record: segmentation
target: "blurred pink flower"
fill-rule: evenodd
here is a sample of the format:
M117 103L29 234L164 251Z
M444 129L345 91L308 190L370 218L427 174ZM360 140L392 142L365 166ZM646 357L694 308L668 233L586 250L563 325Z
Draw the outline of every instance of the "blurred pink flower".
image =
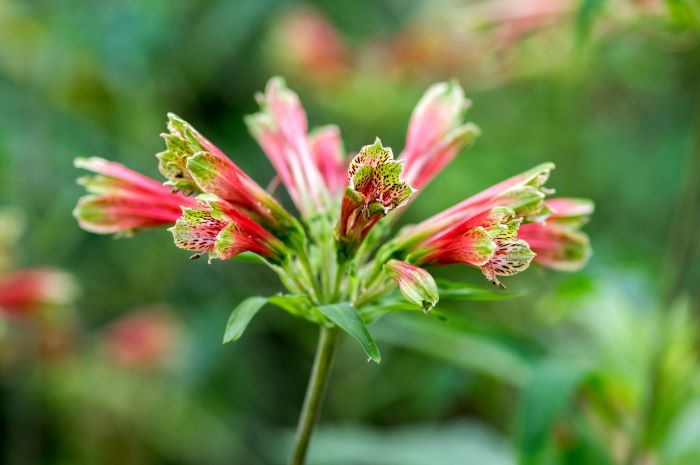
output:
M153 368L163 365L171 355L181 340L181 328L171 316L159 310L147 309L132 312L118 319L109 325L105 331L103 338L110 359L120 365L130 368Z
M509 46L530 32L541 28L558 20L572 13L576 7L575 3L571 0L490 0L473 6L471 11L485 26L494 28L502 46Z
M77 288L72 278L64 272L48 268L33 268L0 275L0 312L13 316L27 316L46 307L69 304L75 297Z
M287 12L275 26L276 40L275 46L279 49L280 58L297 68L299 72L312 80L332 80L343 76L348 69L350 58L349 53L337 29L328 18L316 10L308 7L304 7Z

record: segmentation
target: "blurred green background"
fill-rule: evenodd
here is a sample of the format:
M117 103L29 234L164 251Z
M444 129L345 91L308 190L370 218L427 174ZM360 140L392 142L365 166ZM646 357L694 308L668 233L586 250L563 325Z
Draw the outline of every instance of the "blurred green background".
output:
M253 96L274 75L284 75L306 106L311 126L338 123L349 153L377 137L400 151L412 107L430 83L456 77L474 103L468 117L484 131L474 148L458 157L402 216L402 222L416 222L494 183L546 160L558 165L549 185L560 195L593 198L597 210L588 228L595 254L584 271L565 275L537 269L507 280L510 289L528 295L503 302L444 302L445 322L424 316L390 316L371 328L383 353L382 365L368 364L359 347L343 340L320 427L308 462L318 465L568 464L693 465L700 463L699 251L700 179L700 3L695 0L641 1L624 0L338 1L165 1L0 0L0 207L14 207L25 220L25 232L14 248L16 269L50 264L72 273L83 292L74 307L53 311L48 327L3 324L0 348L10 354L0 370L0 464L282 464L302 401L316 338L316 328L273 309L260 313L242 340L228 347L219 343L229 311L245 296L279 291L275 275L251 263L189 261L164 229L118 240L81 231L70 214L81 192L71 160L76 156L101 155L159 179L154 153L161 151L166 112L173 111L192 123L264 186L275 172L244 127L242 117L257 110ZM111 355L109 342L118 318L144 310L164 317L168 343L157 363L137 368ZM481 283L479 270L448 266L437 275ZM60 349L45 351L45 338L60 332Z

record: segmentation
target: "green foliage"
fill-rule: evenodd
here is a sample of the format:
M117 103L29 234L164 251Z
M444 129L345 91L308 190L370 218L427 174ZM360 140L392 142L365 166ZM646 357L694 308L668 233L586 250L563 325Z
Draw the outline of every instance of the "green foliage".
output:
M406 426L391 432L365 427L348 426L344 427L326 427L318 431L309 459L309 465L446 465L460 464L467 460L470 465L515 465L507 445L499 434L481 425L461 422L438 425Z
M443 280L438 280L438 289L441 299L447 300L451 299L456 300L495 301L505 300L523 296L527 294L524 290L516 291L504 291L494 286L489 286Z
M606 4L607 0L580 0L580 5L576 25L577 32L579 40L582 41L587 39L598 17L603 11Z
M355 339L356 339L370 359L376 363L381 362L381 357L377 346L359 314L356 308L351 303L340 303L336 304L330 304L317 307L317 310L326 317L333 323Z
M576 392L585 378L586 370L571 363L563 361L551 360L534 367L531 378L524 388L523 397L520 403L516 437L520 465L534 465L540 463L557 420L562 417L573 401Z
M378 340L400 347L430 355L457 365L466 369L491 376L504 382L520 385L525 382L530 372L529 363L522 355L502 341L482 335L466 332L443 322L428 319L424 316L417 317L396 317L385 321L375 329Z
M268 303L268 298L258 296L254 296L245 299L233 310L227 322L225 332L223 339L223 343L228 343L233 342L239 339L252 319L264 305Z

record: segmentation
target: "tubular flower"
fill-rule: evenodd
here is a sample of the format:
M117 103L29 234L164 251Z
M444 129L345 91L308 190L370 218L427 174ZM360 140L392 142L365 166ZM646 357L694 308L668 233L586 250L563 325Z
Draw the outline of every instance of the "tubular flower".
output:
M340 218L337 225L336 237L338 244L338 260L342 263L353 255L372 227L392 210L405 204L414 191L408 183L400 180L402 163L395 161L391 148L382 146L378 137L373 145L364 146L352 161L348 170L349 185L342 195Z
M427 271L421 268L403 261L395 260L391 260L384 265L384 270L387 275L395 280L403 296L410 302L420 307L427 313L436 306L439 300L438 289L434 279Z
M264 94L258 94L257 99L261 107L261 111L247 117L246 122L252 135L256 139L276 170L280 179L287 189L292 199L304 218L309 218L327 209L330 203L329 190L311 151L307 133L308 127L306 115L297 95L286 87L284 80L280 78L273 78L268 83Z
M526 269L535 255L525 241L517 238L519 228L523 218L517 216L512 208L498 206L470 218L467 218L428 238L414 249L408 256L408 260L419 265L443 265L461 263L480 268L487 279L497 286L504 287L497 277L514 275Z
M414 110L409 123L405 148L399 158L405 161L404 176L407 182L417 189L421 189L426 185L448 164L452 161L462 148L471 146L481 131L472 123L462 124L463 115L472 103L464 95L462 88L455 82L442 82L432 86L427 90Z
M414 226L406 228L397 236L396 242L400 248L415 245L427 237L437 233L454 224L458 223L498 206L503 206L511 208L517 217L522 217L529 221L539 221L550 213L544 201L545 196L553 191L544 187L554 166L552 163L544 163L495 185Z
M301 226L279 203L235 164L219 149L189 124L170 112L168 124L169 133L161 134L165 141L167 150L158 154L160 172L169 180L165 184L187 193L204 192L214 194L239 209L272 232L279 238L291 245L300 246Z
M211 194L203 194L198 197L198 206L193 208L183 206L182 215L170 230L173 235L176 246L183 249L196 252L195 259L203 253L209 252L210 259L230 259L243 252L252 252L266 258L270 263L277 264L285 262L287 257L287 248L270 233L229 203Z
M587 222L594 209L593 202L584 199L556 198L546 202L547 207L551 210L551 214L544 223L527 224L522 226L518 236L528 242L537 255L535 261L547 267L561 271L577 271L584 267L591 255L590 242L588 236L578 229Z
M81 198L73 212L81 227L93 233L105 234L120 233L129 234L135 230L172 225L180 215L182 206L196 206L195 200L179 193L174 193L156 181L131 170L120 164L95 157L75 159L75 166L97 173L97 176L83 177L78 180L79 184L83 185L90 194Z
M72 277L65 273L57 270L46 268L36 268L12 272L0 276L0 313L4 312L10 315L21 316L28 315L44 307L69 304L75 297L77 287Z

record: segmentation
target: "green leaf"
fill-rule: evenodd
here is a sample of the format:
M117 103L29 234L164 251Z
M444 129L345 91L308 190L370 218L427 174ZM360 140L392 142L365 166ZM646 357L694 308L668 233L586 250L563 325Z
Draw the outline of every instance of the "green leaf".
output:
M320 312L344 331L357 340L371 360L378 363L382 360L377 346L364 323L357 310L351 303L339 303L317 307Z
M542 363L537 367L528 383L525 387L519 410L517 430L517 443L520 459L519 463L526 465L534 465L540 463L541 456L545 452L549 437L557 419L571 403L576 392L588 371L579 365L563 361L550 360Z
M228 320L223 340L224 343L234 342L240 338L251 320L264 305L268 302L268 298L260 296L253 296L242 301L232 312Z
M381 301L369 306L363 307L360 311L363 321L365 321L369 324L377 321L388 313L406 311L419 312L424 314L428 317L433 317L442 320L447 320L446 316L441 311L433 309L426 314L423 308L404 300L400 294L398 299L395 298Z
M378 341L433 356L469 370L489 375L517 386L525 384L530 375L530 368L528 362L518 350L507 343L496 338L469 332L449 324L421 315L411 315L404 313L382 321L376 328L375 332Z
M493 286L489 287L485 286L442 280L438 280L438 286L439 294L442 299L468 300L489 301L505 300L522 296L526 294L524 291L509 292L505 292Z
M286 311L292 315L304 318L308 318L312 317L311 306L309 300L306 296L286 294L278 294L268 298L268 302Z

